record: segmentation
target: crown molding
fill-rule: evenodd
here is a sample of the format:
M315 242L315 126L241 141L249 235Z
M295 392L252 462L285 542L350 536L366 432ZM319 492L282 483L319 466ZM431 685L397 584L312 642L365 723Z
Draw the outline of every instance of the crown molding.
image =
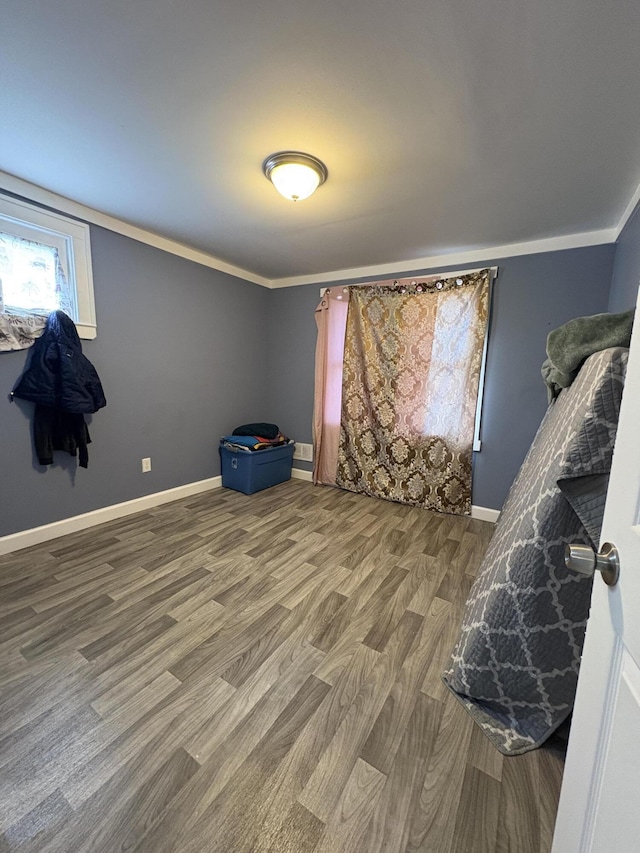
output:
M0 190L5 190L35 202L51 207L61 212L102 227L169 253L267 288L271 288L271 280L226 262L212 255L179 242L131 224L101 212L5 172L0 171Z
M616 241L624 229L626 225L633 215L640 201L640 183L631 198L623 214L618 223L616 230Z
M275 289L310 284L320 284L360 278L380 278L451 266L464 266L510 257L615 243L640 201L640 184L636 190L616 227L550 238L445 253L381 264L332 270L315 274L270 279L224 261L210 254L121 220L0 170L0 189L17 195L175 255L269 289Z
M368 277L381 278L449 266L463 266L510 257L614 243L616 239L616 228L610 228L570 235L441 254L390 263L342 269L310 275L286 277L272 280L271 288L281 288L309 284L317 284Z

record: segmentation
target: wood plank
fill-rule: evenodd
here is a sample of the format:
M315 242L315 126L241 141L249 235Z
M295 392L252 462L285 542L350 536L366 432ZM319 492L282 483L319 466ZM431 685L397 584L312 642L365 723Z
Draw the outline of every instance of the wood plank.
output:
M316 849L325 827L314 815L298 803L294 802L290 809L285 815L277 835L273 836L272 841L268 848L264 848L266 853L315 853ZM258 839L255 853L263 849L261 845L262 839Z
M386 605L381 610L377 618L364 638L363 643L378 651L383 651L395 629L420 586L426 578L426 570L421 567L410 571L400 584Z
M238 655L250 649L256 638L280 623L289 615L289 610L276 603L257 619L248 624L236 624L222 629L205 640L180 660L171 665L169 671L181 681L185 681L190 678L223 673Z
M504 762L500 795L498 829L495 849L497 853L535 853L540 850L540 792L538 755L536 751L511 757Z
M395 761L396 753L404 736L411 717L417 704L430 707L433 713L433 717L439 719L441 715L441 708L439 704L421 702L418 691L426 671L430 666L433 647L437 641L438 632L431 621L423 620L420 638L406 660L360 753L361 757L388 776Z
M361 853L388 853L404 851L408 843L410 827L409 818L419 797L428 761L432 753L437 736L443 708L439 703L423 695L418 695L412 714L404 729L399 749L391 765L379 800L358 848Z
M448 695L448 690L443 683L441 677L442 673L448 664L454 647L459 635L459 628L460 620L456 616L453 605L436 595L433 600L426 618L431 624L431 635L435 637L436 641L431 648L431 660L421 688L424 693L439 701L444 702Z
M309 676L240 765L226 783L212 791L208 786L205 797L199 800L197 821L183 821L184 811L180 814L180 850L186 853L199 853L213 835L219 852L238 853L251 850L258 828L249 818L262 789L268 784L269 779L325 696L330 687L313 676ZM157 824L139 846L139 850L152 850L159 853L172 847L176 829L178 813L174 806L170 823L164 820ZM208 763L215 773L219 765L215 755ZM204 779L207 773L201 772L200 776Z
M358 758L335 808L327 824L323 837L316 849L317 853L350 853L359 849L362 837L376 808L386 780L385 776L362 759Z
M422 621L421 617L407 611L391 638L388 646L355 699L300 797L299 801L320 819L326 822L347 780L360 751L391 689L404 660L414 642Z
M472 731L469 749L468 761L472 766L500 782L502 778L503 761L508 760L497 749L483 732L480 726L475 725ZM556 793L555 799L556 805L558 797Z
M496 780L471 765L467 765L456 818L452 846L454 853L475 853L478 849L491 850L495 848L498 825L498 812L500 797L500 783Z
M316 767L320 758L328 747L337 729L379 658L379 654L361 645L354 655L338 682L327 695L314 718L314 725L306 728L272 778L269 792L255 811L255 818L260 824L260 830L253 853L266 853L275 844L275 840L282 835L287 836L285 819ZM324 829L324 822L317 821Z
M244 741L232 756L234 763L248 747L254 731L260 731L268 722L271 714L277 712L285 698L293 694L299 685L317 666L323 654L307 644L304 634L306 625L296 631L248 678L223 707L207 724L197 728L185 741L185 746L198 761L206 760L224 745L229 738L239 736L238 731L242 730ZM200 682L196 681L191 688L197 690Z
M409 815L410 825L406 849L408 853L432 849L442 853L457 853L452 846L455 824L465 771L465 759L469 745L473 723L454 697L450 696L446 701L442 719L420 793L415 802L413 815Z
M89 853L100 850L130 850L143 835L146 829L162 812L184 785L199 770L199 765L184 749L179 748L172 752L158 770L151 774L134 794L129 783L129 797L120 807L112 820L107 823L98 819L91 822L86 819L90 814L98 818L98 810L93 803L88 804L82 825L78 822L64 834L75 853ZM111 787L111 796L116 795L116 784L123 785L127 780L119 778ZM57 840L58 845L64 840L61 835ZM102 796L99 802L103 802L106 798Z
M51 794L39 803L19 821L13 824L0 840L0 851L7 851L18 848L22 851L43 849L47 842L56 836L60 828L73 817L73 810L62 794L60 790L54 790Z
M555 824L557 807L563 775L566 743L562 748L545 746L538 751L538 758L540 785L539 797L540 801L540 853L547 853L551 848Z

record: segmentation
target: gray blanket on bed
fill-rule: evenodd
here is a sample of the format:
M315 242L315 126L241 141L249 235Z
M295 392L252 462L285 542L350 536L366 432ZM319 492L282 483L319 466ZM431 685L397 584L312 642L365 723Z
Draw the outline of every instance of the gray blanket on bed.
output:
M541 744L562 723L572 709L589 606L592 580L565 568L564 549L567 542L598 545L628 353L624 348L613 348L589 356L571 387L563 391L547 412L506 501L486 555L468 600L459 641L443 679L499 750L507 755L525 752Z

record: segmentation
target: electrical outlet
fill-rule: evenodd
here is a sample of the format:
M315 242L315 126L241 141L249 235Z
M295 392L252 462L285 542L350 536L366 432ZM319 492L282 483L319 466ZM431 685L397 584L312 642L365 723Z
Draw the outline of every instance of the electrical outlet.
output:
M150 472L151 470L151 459L150 457L146 457L141 460L142 470L143 473Z
M296 443L293 458L302 461L313 462L313 445L306 443Z

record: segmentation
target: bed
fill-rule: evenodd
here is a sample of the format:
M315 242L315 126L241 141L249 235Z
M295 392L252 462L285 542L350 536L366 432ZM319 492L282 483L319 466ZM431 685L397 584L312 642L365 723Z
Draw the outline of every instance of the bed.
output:
M508 755L523 753L542 744L572 711L593 580L567 569L563 561L566 543L598 545L627 361L628 349L617 347L597 352L586 360L574 382L550 405L505 503L489 547L468 599L458 642L443 680L498 749Z

